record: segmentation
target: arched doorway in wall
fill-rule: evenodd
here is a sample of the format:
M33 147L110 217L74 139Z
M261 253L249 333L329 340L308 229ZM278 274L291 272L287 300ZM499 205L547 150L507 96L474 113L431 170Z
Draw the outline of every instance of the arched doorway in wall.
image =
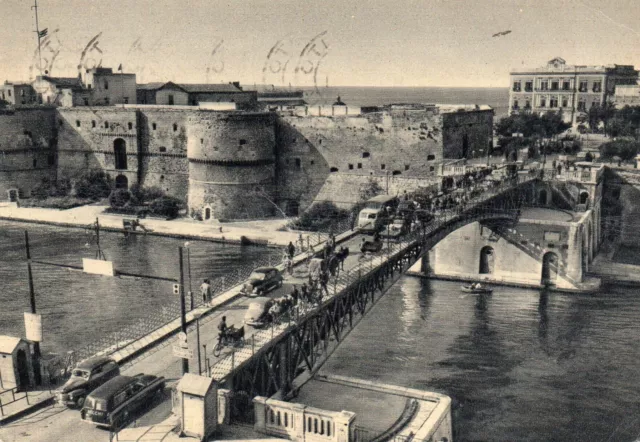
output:
M547 190L545 189L541 189L538 194L538 204L541 205L547 205Z
M462 157L464 158L468 158L469 148L469 138L467 134L463 134L462 141Z
M29 370L26 352L22 349L17 350L17 357L16 359L18 375L18 385L21 389L25 389L30 385L29 376Z
M122 175L118 175L115 179L115 188L118 189L128 189L128 180L126 176Z
M587 204L587 202L589 198L589 194L587 191L583 191L580 193L579 200L579 204Z
M543 257L542 269L541 282L543 284L555 284L556 280L557 280L558 268L559 263L557 254L553 252L547 252Z
M114 139L114 155L115 169L121 170L123 169L127 169L127 163L126 144L125 140L121 138Z
M486 246L481 249L480 253L480 257L479 274L490 274L494 273L494 250L491 246Z
M212 219L213 217L213 209L211 208L212 207L208 205L202 208L202 220L204 221L208 221Z

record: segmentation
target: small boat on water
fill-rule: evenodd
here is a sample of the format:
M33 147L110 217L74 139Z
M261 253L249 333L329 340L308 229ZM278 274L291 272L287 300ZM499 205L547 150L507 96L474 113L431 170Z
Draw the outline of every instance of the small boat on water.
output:
M483 294L488 294L492 293L493 290L490 288L482 286L478 287L473 287L470 285L466 285L461 287L461 290L466 293Z

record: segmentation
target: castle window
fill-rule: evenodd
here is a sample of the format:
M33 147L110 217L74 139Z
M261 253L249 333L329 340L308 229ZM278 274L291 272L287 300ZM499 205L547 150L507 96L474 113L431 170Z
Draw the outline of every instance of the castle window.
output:
M357 167L358 169L362 169L362 163L357 163Z
M431 154L427 156L427 161L431 161L435 160L435 155Z
M398 170L394 170L392 173L393 176L400 175L401 175L402 172Z
M295 137L292 139L292 144L296 144L297 140Z
M385 164L381 164L381 170L385 170L386 169L386 165Z
M76 120L76 127L81 127L81 123L80 120Z
M405 164L404 169L406 171L408 171L410 169L410 165L409 164Z
M83 98L84 105L87 106L89 105L89 101L88 98Z
M37 166L37 159L35 158L33 158L33 167L36 168Z
M114 155L115 169L127 169L127 161L126 146L126 142L121 138L117 138L114 142Z
M55 155L51 153L50 153L47 158L49 167L50 166L53 166L55 163Z
M63 125L63 121L61 118L59 121L59 126L62 126Z
M430 166L429 171L430 169L430 173L431 172L435 171L435 167L434 166Z
M129 104L129 99L128 97L124 97L123 100L124 100L124 104Z
M178 130L178 125L174 123L173 126L173 130L174 132Z
M164 175L161 175L160 177L160 181L163 181L165 179Z
M330 170L330 172L338 172L339 169L336 167L331 167Z
M166 150L166 147L162 146L160 147L159 148L159 152L166 152L167 148Z
M108 81L105 81L104 84L104 89L107 90L109 89L109 86Z
M133 123L129 122L128 124L128 128L129 130L133 129Z
M362 154L362 158L368 158L370 157L370 153L368 152L363 152Z
M204 141L201 137L200 142L201 146L202 145Z
M157 129L157 127L156 123L152 123L152 129L155 130Z
M353 164L348 164L348 166L349 170L353 170L354 167Z
M92 120L92 128L95 128L96 126L96 121L94 120Z
M108 129L109 128L109 124L108 121L105 121L104 127Z
M239 141L239 145L241 146L246 144L248 142L244 139L240 139Z
M295 158L295 163L296 167L300 168L301 166L301 162L300 158Z
M314 159L313 161L312 159L310 162L311 165L314 165L315 163Z

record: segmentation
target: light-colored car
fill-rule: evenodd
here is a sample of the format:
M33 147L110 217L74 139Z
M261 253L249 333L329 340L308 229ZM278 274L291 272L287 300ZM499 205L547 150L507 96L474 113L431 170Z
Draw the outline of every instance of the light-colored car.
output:
M269 316L268 314L269 310L275 301L272 299L265 297L259 297L252 300L245 314L244 321L245 324L256 328L262 327L268 324L269 320Z

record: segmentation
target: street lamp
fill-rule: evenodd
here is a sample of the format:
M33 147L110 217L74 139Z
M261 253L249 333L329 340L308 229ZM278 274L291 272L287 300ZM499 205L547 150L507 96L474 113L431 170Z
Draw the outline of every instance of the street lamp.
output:
M192 288L191 268L190 257L190 243L191 242L187 241L184 244L184 249L188 250L187 251L187 262L188 274L189 288L188 292L190 300L190 311L194 309L194 300Z
M200 376L202 372L201 363L201 359L200 340L200 336L199 321L203 313L199 311L195 311L194 310L193 315L196 321L196 343L197 347L198 369L198 373Z

